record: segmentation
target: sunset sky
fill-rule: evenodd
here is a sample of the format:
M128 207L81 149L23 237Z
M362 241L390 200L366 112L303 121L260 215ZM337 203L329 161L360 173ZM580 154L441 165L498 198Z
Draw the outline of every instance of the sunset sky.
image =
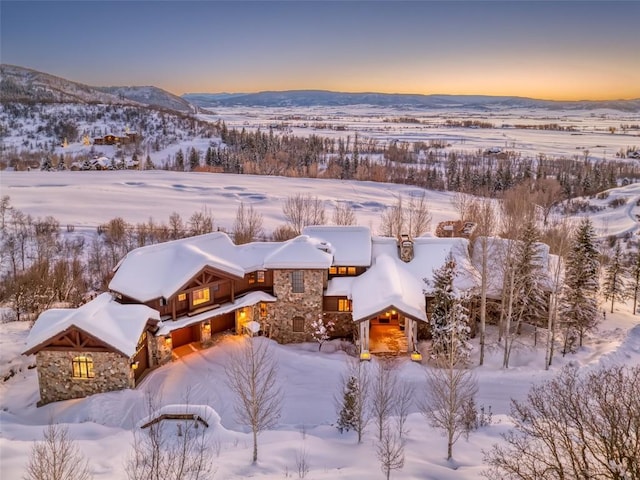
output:
M253 92L266 90L319 89L354 92L373 91L377 92L512 95L551 99L595 99L640 98L640 1L537 1L448 1L285 2L275 1L250 2L176 1L113 2L1 1L0 6L0 60L92 85L155 85L177 94L201 92Z

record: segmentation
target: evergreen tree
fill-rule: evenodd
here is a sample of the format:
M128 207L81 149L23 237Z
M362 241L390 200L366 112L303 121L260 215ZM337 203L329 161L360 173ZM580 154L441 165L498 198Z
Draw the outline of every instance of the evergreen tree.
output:
M582 346L584 333L596 327L598 316L596 295L598 290L598 253L595 246L595 233L591 221L586 217L580 224L572 240L572 245L566 260L565 283L559 310L563 320L565 333L564 354L568 351L575 338L575 334L579 336L579 345Z
M350 376L347 382L337 423L337 427L340 433L344 431L355 430L357 426L358 384L357 380L354 376Z
M518 312L518 321L534 324L544 316L545 295L542 282L544 277L540 252L539 234L534 221L530 219L525 224L520 235L520 240L515 248L517 265L515 270L516 276L516 290L515 307Z
M213 166L214 162L213 164L214 157L213 154L213 150L211 146L210 145L207 149L205 158L205 162L207 166Z
M463 306L463 300L454 289L453 283L456 276L456 262L450 255L445 264L434 272L433 308L430 321L432 340L432 356L436 359L447 356L453 359L453 363L464 362L468 360L471 347L468 341L470 330L468 323L467 309Z
M627 297L626 278L626 269L623 263L622 253L621 251L620 242L616 242L616 245L613 257L606 269L605 278L603 289L604 298L611 301L611 307L610 312L613 313L615 301L624 301Z
M200 164L200 160L199 153L200 152L196 151L195 147L192 147L189 154L189 166L191 171L195 170Z
M182 150L180 148L176 154L176 169L179 171L184 171L184 154Z

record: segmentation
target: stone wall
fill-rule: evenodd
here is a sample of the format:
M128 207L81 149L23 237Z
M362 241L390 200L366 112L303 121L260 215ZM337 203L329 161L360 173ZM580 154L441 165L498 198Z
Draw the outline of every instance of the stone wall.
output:
M269 317L271 325L270 337L281 343L287 343L313 341L311 323L316 320L322 315L323 293L323 288L326 270L304 270L304 293L292 293L291 270L274 270L274 295L279 300L269 305ZM293 332L293 317L302 317L304 321L304 332Z
M150 363L152 367L155 367L163 365L172 361L172 346L170 342L167 342L165 338L171 338L170 333L167 337L161 336L151 336L150 350L149 351L151 359Z
M38 405L43 405L51 402L83 397L94 394L134 387L134 376L129 364L129 359L117 353L109 352L68 352L43 350L36 354L36 363L39 381L41 399ZM94 378L73 378L72 359L77 356L91 356L93 360Z

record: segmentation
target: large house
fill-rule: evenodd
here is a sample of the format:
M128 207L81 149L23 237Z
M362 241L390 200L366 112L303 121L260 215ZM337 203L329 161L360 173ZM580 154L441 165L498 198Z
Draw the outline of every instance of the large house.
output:
M333 336L353 339L363 358L376 349L369 342L376 332L390 331L403 340L397 349L411 352L426 332L430 280L449 255L454 255L459 271L455 285L462 290L476 289L479 276L470 262L467 239L426 237L396 239L372 236L368 228L359 226L313 226L305 228L300 236L285 242L257 242L236 246L225 233L219 232L138 248L127 254L116 267L108 290L78 309L51 309L41 314L30 333L24 354L35 354L40 388L41 404L136 386L149 370L172 361L176 356L211 345L214 334L225 331L266 335L281 343L312 341L314 321L334 322Z

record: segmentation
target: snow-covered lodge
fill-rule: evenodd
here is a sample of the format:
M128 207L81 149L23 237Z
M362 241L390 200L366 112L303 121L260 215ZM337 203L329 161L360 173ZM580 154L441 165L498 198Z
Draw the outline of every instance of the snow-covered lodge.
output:
M257 242L236 246L225 233L218 232L135 249L126 255L117 266L108 290L78 309L50 309L39 317L28 338L24 354L35 354L40 386L41 404L136 386L148 371L187 353L211 346L217 333L231 331L237 334L262 334L282 343L313 341L313 323L320 319L335 322L333 336L354 339L363 357L376 351L371 339L381 332L390 332L398 337L397 350L411 352L426 332L430 279L450 254L456 259L458 289L467 290L477 287L477 273L470 263L467 239L426 237L397 239L372 236L368 228L359 226L315 226L305 228L302 235L285 242Z

